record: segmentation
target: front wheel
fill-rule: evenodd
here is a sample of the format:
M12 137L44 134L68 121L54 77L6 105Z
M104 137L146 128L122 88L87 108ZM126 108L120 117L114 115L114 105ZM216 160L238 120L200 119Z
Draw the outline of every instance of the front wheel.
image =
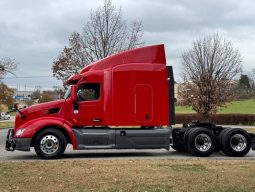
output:
M67 142L65 137L63 133L60 131L59 130L50 128L51 129L46 129L39 133L35 139L35 146L34 144L35 151L37 154L39 156L44 159L55 159L60 157L64 152L66 148Z

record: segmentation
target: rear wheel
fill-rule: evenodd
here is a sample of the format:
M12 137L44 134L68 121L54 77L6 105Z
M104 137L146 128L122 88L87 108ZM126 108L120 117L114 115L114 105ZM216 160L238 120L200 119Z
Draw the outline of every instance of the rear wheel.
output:
M216 145L214 151L215 152L220 152L221 148L221 141L223 134L227 131L229 131L227 130L232 128L225 128L217 135L216 140Z
M245 130L236 128L234 129L229 129L222 135L221 140L221 144L222 152L227 155L229 156L240 157L244 156L250 151L251 145L251 139L247 132Z
M209 130L204 128L195 128L191 130L190 131L187 136L186 149L187 147L188 152L189 152L193 155L201 157L206 157L210 155L214 152L215 142L215 137L213 133Z
M60 131L56 129L46 129L39 133L35 139L35 143L34 147L37 154L39 156L42 158L47 159L55 159L60 157L64 152L66 148L67 142L65 137L63 133Z

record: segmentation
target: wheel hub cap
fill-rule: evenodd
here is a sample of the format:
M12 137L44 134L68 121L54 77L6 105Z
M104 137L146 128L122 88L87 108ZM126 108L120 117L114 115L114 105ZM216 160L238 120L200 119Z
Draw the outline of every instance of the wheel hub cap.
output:
M247 141L245 137L243 135L239 134L236 134L232 136L230 140L230 144L232 149L239 152L244 150L245 149L247 145Z
M212 145L211 138L206 134L200 134L196 136L195 139L195 146L197 149L198 150L204 152L208 151L211 147Z
M44 136L41 140L40 145L41 150L46 154L52 154L56 152L59 148L59 142L57 138L58 137L56 137L53 135L48 135Z

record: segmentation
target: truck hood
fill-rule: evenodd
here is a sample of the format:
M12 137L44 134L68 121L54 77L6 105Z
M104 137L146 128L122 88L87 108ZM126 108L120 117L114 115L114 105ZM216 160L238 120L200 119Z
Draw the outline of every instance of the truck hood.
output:
M44 103L36 104L21 110L25 115L30 113L39 112L37 111L42 111L46 112L43 110L51 110L56 108L60 108L63 107L63 106L65 102L64 98L63 100L58 100Z
M63 118L64 120L65 110L65 100L63 99L64 100L60 100L43 103L34 105L31 106L21 110L22 114L23 112L25 116L26 117L22 119L20 114L18 113L16 113L15 127L16 128L23 124L28 122L28 121L43 117L54 117Z

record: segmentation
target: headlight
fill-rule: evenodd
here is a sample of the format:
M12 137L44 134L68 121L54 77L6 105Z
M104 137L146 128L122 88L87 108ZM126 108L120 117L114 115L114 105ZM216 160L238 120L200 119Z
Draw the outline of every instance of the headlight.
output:
M25 129L26 128L21 128L23 129L19 129L16 133L16 136L20 136L24 133Z

